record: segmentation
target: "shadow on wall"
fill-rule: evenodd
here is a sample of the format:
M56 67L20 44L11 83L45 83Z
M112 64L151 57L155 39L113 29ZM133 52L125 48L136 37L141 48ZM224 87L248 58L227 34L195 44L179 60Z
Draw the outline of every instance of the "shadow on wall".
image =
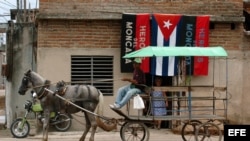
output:
M2 129L4 127L5 123L5 90L0 90L0 126L1 124L0 129Z
M0 110L5 110L5 90L0 89ZM0 115L2 115L0 114ZM1 113L1 112L0 112Z

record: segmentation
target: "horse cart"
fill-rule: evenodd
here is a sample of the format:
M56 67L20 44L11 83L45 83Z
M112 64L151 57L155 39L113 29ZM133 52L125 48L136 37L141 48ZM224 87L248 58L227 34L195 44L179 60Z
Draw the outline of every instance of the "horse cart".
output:
M172 126L180 126L182 139L185 141L204 141L206 140L221 141L223 137L223 126L222 126L227 119L227 102L228 98L227 85L227 59L223 58L228 55L222 47L209 47L205 48L195 47L168 47L147 47L133 52L124 56L124 58L147 57L179 56L179 57L184 58L187 56L196 56L209 57L211 70L216 70L209 74L213 78L208 80L206 76L202 77L211 85L206 85L200 82L203 79L195 78L199 80L195 84L191 83L192 76L187 76L183 73L178 75L176 78L176 83L170 87L158 87L150 86L150 90L159 91L171 92L171 95L167 97L171 102L172 109L168 111L172 114L164 116L152 116L152 100L164 100L162 99L155 99L151 97L150 93L140 95L148 105L143 115L140 109L138 112L131 113L131 108L128 102L126 113L118 109L111 109L123 118L120 130L120 136L123 141L133 141L135 140L146 141L150 140L150 132L146 123L153 124L155 120L171 121ZM95 130L97 126L93 123L97 122L97 125L106 131L109 131L114 129L119 121L113 118L106 117L101 115L100 112L94 113L95 109L100 105L102 98L102 93L91 86L67 86L66 90L64 83L61 90L51 88L49 83L35 72L28 71L23 78L19 93L25 93L27 89L33 87L37 93L40 93L40 99L46 101L49 92L50 93L64 101L68 104L73 106L70 108L75 110L69 112L73 113L79 111L84 111L87 125L86 129L79 141L84 141L89 128L92 127L92 130L90 140L94 140ZM89 101L96 101L90 105L94 106L92 107L88 104L77 101L78 97L69 97L66 93L81 95L81 91L90 94L85 98ZM44 134L43 139L46 140L48 136L44 125ZM27 82L31 82L33 86L29 86ZM225 79L222 79L222 74L225 75ZM225 70L221 70L221 68L226 68ZM63 91L64 95L60 95ZM82 90L78 92L79 88Z
M142 94L141 97L147 102L149 106L144 114L133 115L125 114L118 110L114 110L115 112L124 117L128 122L123 125L120 132L123 140L127 140L134 139L130 136L138 136L138 134L133 127L132 124L137 124L142 128L138 131L144 132L139 140L149 140L149 132L144 123L156 120L170 121L172 128L177 127L181 128L180 131L183 141L203 141L207 140L220 141L223 139L223 124L227 122L227 102L228 98L227 85L227 59L223 58L227 56L226 51L221 47L210 47L206 48L196 47L146 47L128 54L122 58L149 57L179 57L179 73L173 80L173 86L164 86L160 87L152 86L151 90L169 92L170 94L167 99L171 102L171 109L168 110L169 115L163 116L153 116L152 113L153 106L152 101L156 100L166 100L162 98L158 99L154 98L149 94ZM202 76L202 78L198 77L194 78L190 75L188 75L190 72L187 67L186 62L189 56L200 57L199 59L205 59L201 57L206 57L210 62L210 72L208 76ZM198 81L191 83L191 79ZM202 81L208 81L203 84Z

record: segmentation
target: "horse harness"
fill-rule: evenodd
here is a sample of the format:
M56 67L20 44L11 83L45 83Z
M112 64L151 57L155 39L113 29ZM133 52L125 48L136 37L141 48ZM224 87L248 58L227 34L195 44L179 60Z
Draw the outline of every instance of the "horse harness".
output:
M40 100L48 95L49 92L46 90L45 89L45 88L49 88L49 87L51 83L49 80L45 80L45 82L43 86L41 86L41 88L37 93L38 99ZM66 90L69 88L66 86L66 83L62 81L61 81L59 82L58 82L56 86L57 86L57 89L54 94L59 94L57 95L64 96L66 94ZM84 99L73 99L73 98L69 100L74 101L80 101L89 102L98 103L98 101L92 101ZM88 98L86 99L90 99L91 93L91 91L89 85L84 85L86 86L88 91L87 94L88 92ZM78 84L75 91L77 91L79 89L79 85ZM100 95L100 93L98 90L98 95ZM28 78L30 77L26 76L27 79L30 79Z
M66 91L68 87L66 86L62 87L64 88L57 89L56 93L61 96L64 96ZM63 90L60 90L61 89Z
M61 81L57 83L57 87L56 94L61 95L59 96L64 96L66 93L67 88L68 90L68 86L66 86L65 82ZM98 101L92 101L84 99L74 98L72 98L68 100L76 102L77 101L91 102L98 103ZM89 85L84 85L86 86L88 91L87 94L88 92L88 98L86 99L91 99L90 97L92 93L90 89ZM75 91L77 92L80 86L81 85L77 85L77 87L75 87ZM100 93L98 90L98 95L99 97Z
M45 85L43 85L38 93L37 92L38 98L39 100L45 97L46 97L49 92L45 90L45 88L49 88L50 84L50 82L51 81L47 80L45 81Z

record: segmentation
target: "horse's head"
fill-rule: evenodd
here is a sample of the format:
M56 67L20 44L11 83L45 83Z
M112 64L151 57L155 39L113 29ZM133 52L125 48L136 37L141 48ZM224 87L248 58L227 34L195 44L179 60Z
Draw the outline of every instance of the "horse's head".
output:
M28 70L24 75L22 79L21 84L19 88L18 93L21 95L25 95L26 91L31 87L31 70Z

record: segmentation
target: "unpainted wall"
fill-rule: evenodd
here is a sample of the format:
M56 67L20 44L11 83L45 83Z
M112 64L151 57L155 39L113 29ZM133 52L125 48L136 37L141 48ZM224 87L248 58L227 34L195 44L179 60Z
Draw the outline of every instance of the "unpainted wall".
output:
M243 0L104 0L106 1L100 0L91 0L85 1L79 0L75 1L69 0L65 0L61 1L57 0L44 0L40 1L39 12L41 17L53 18L53 17L73 19L81 19L85 18L92 19L115 18L119 17L121 13L158 13L181 14L204 15L229 16L233 16L237 17L242 15L243 4Z
M7 127L9 127L13 120L20 116L23 116L25 111L23 105L25 101L25 100L29 100L31 99L31 95L27 92L25 96L19 95L18 90L25 72L29 69L31 69L36 70L35 53L34 49L35 49L34 45L36 42L36 31L34 25L34 24L29 23L23 24L13 24L9 27L7 32L8 36L7 41L7 53L8 51L7 59L9 74L8 78L6 82L6 105Z

